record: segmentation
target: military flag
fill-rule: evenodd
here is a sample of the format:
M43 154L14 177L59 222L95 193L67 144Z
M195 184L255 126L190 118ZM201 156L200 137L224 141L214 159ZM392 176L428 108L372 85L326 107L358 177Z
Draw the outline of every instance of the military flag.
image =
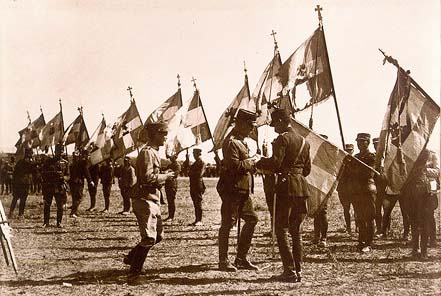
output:
M284 86L283 93L285 94L291 91L291 96L294 108L299 111L309 107L313 104L319 103L327 99L333 92L333 86L327 50L322 25L314 31L313 35L300 45L288 59L282 65L278 73L279 81ZM302 105L296 97L296 86L306 83L310 98Z
M340 173L345 163L345 158L348 154L296 120L292 119L291 125L295 132L303 136L310 145L311 172L306 178L306 179L310 186L311 196L308 200L308 213L310 216L314 216L316 212L324 201L331 197L337 186Z
M395 64L398 68L396 83L390 96L383 122L378 148L376 162L378 167L383 167L388 181L387 193L392 194L399 194L407 179L417 159L422 151L426 146L435 124L440 116L440 108L420 86L398 65L397 61L389 57L385 57Z
M89 150L91 164L94 165L99 163L111 157L112 143L112 131L111 126L106 126L106 122L103 116L102 120L92 135L85 147Z
M150 123L160 121L168 122L175 116L177 111L181 108L183 104L182 101L181 89L179 88L177 92L169 98L150 114L146 121L146 123Z
M45 125L45 121L43 113L41 113L39 117L35 120L29 123L27 127L19 131L19 139L15 145L16 149L17 147L17 152L23 149L24 148L35 148L39 146L40 142L39 137L39 133L44 126Z
M69 125L64 134L63 141L66 146L70 144L75 144L75 148L81 148L85 146L88 142L89 140L89 136L86 125L85 124L82 112L81 110L80 113L76 119Z
M59 113L58 113L40 130L39 137L40 142L39 147L43 150L52 146L62 141L64 133L64 127L62 111L61 108Z
M136 104L134 100L132 100L130 106L115 122L112 127L112 158L116 159L121 157L128 153L134 151L135 149L143 144L139 139L139 134L143 127L142 121L139 114Z

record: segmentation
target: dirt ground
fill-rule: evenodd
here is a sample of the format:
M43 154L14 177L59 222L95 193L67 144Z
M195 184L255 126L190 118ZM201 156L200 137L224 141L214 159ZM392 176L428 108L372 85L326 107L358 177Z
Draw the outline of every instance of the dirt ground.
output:
M111 198L111 210L108 214L84 212L89 205L89 197L87 191L80 207L80 218L76 219L64 216L64 229L42 228L42 196L29 196L24 220L9 219L13 230L13 244L19 268L18 276L0 258L0 295L219 295L287 295L291 294L310 295L441 295L441 248L429 249L430 261L424 262L411 260L409 256L410 250L399 238L402 231L401 217L397 206L393 213L392 227L395 231L391 237L385 240L376 240L373 252L368 255L357 252L356 236L350 237L343 232L342 210L337 198L333 198L328 206L329 226L328 248L324 249L311 245L312 231L312 218L304 222L304 251L303 281L299 283L284 283L271 280L272 275L281 273L281 263L277 248L273 259L270 238L264 235L270 228L269 215L266 209L260 176L258 178L256 192L253 197L255 208L260 219L255 232L250 259L260 267L260 271L242 271L231 273L217 271L217 234L220 222L220 200L215 190L216 179L206 179L207 190L204 196L204 225L196 227L188 226L194 219L194 212L189 194L188 179L180 178L177 202L177 212L175 221L165 226L165 239L151 250L144 266L148 273L143 278L141 286L128 286L126 280L127 266L122 263L122 256L139 241L139 235L136 220L133 214L126 216L116 214L123 208L117 184L113 186ZM230 255L234 260L235 248L234 230L230 242ZM103 198L100 184L97 200L99 209L103 209ZM1 196L5 208L9 208L11 196ZM55 224L55 205L51 211L51 222ZM163 218L167 217L167 206L162 206Z

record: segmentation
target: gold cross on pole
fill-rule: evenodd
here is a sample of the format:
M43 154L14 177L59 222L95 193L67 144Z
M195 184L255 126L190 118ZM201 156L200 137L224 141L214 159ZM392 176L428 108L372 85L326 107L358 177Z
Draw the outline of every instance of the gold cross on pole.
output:
M319 6L321 5L317 5L315 9L315 12L316 10L318 14L319 24L321 27L322 25L322 17L321 12L323 9Z
M178 87L180 88L181 87L180 76L178 72L177 76L178 82Z
M273 29L271 34L270 34L273 38L275 46L275 47L279 46L277 45L277 41L275 37L275 36L277 33L277 31L276 33Z
M193 76L192 78L191 82L192 81L195 88L197 90L196 80Z
M247 74L247 70L245 61L243 62L244 66L244 70L246 76Z
M129 91L130 97L132 100L133 98L132 87L130 86L128 86L127 91Z

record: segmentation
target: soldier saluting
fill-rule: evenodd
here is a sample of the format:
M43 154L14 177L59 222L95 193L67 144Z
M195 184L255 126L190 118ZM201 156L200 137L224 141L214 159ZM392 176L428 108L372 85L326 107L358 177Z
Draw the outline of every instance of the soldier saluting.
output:
M56 223L58 228L62 228L63 209L67 199L67 191L68 189L66 181L68 180L69 176L68 161L62 158L63 149L63 145L57 144L55 147L55 153L54 157L48 157L43 161L41 171L42 169L42 191L44 203L44 222L43 227L48 227L50 218L50 208L54 197L57 209Z
M276 278L284 281L295 282L301 280L302 245L301 234L301 225L307 213L307 207L306 203L307 199L310 195L309 185L305 178L311 172L310 148L309 143L300 135L293 130L290 124L290 116L284 109L277 109L271 115L272 120L270 125L274 127L275 131L279 135L274 142L273 147L273 154L271 158L265 158L260 160L255 166L259 169L268 170L277 174L276 193L275 230L280 253L284 270L282 274ZM292 239L292 253L286 234L288 228Z

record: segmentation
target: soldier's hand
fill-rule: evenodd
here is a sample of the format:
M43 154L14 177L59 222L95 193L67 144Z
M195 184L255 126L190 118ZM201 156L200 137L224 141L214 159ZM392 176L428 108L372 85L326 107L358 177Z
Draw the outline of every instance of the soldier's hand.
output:
M167 179L170 179L175 177L175 172L171 171L167 171L169 172L166 172Z

